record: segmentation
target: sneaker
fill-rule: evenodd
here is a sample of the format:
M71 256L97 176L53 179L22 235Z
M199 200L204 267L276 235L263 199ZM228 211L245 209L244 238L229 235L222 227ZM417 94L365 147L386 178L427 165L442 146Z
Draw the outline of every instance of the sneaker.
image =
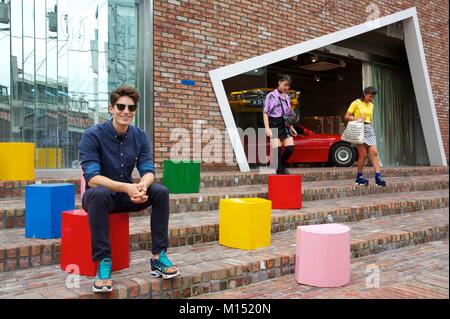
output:
M356 185L363 186L368 186L369 184L369 180L366 179L362 177L358 177L355 182Z
M94 279L93 290L95 292L111 292L113 291L111 275L112 267L112 263L110 258L105 258L101 260L101 261L98 265L97 274L95 280Z
M157 278L157 277L161 277L164 279L168 279L181 275L181 271L175 266L172 263L168 258L165 252L163 251L159 254L159 259L156 259L150 258L151 270L151 276Z
M377 179L375 180L376 186L377 187L386 187L386 182L380 178L381 179Z

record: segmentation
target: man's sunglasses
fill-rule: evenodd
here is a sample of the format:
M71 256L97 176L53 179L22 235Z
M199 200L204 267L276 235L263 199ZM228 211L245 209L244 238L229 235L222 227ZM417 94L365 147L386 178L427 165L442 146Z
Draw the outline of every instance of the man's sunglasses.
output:
M138 106L133 104L129 105L124 104L116 103L116 106L119 111L124 111L126 106L127 108L128 106L128 110L131 112L132 112L136 111L137 107Z

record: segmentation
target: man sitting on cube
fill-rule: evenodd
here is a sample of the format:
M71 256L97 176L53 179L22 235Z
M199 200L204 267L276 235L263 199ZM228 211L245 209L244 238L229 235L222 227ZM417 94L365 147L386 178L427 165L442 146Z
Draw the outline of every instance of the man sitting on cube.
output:
M107 292L112 291L111 271L112 267L109 232L108 219L108 213L133 212L140 211L152 205L151 221L152 249L153 255L150 259L151 275L155 277L171 278L181 274L180 270L170 262L166 254L168 244L169 190L163 185L154 183L155 175L155 170L151 154L149 139L144 131L130 124L136 114L139 93L135 88L128 86L123 86L116 89L111 93L109 101L109 110L113 119L87 129L82 136L79 147L80 160L86 183L86 190L82 199L83 209L87 211L91 230L92 242L92 257L94 262L98 262L97 275L94 281L93 288L94 292ZM140 183L133 183L132 172L136 165L141 177Z

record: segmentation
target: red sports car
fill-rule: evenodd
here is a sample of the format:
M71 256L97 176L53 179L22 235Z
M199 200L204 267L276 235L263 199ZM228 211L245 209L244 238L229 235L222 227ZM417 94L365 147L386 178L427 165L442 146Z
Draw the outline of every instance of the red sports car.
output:
M334 166L343 167L351 166L357 159L357 155L356 148L349 143L341 140L341 136L336 134L319 134L315 133L304 126L300 124L301 130L297 128L297 132L301 132L303 129L303 134L300 134L294 137L294 152L288 161L288 163L327 163ZM253 156L253 158L249 158L248 153L249 146L247 140L244 140L244 149L250 164L264 164L263 161L258 160L258 156ZM270 150L270 142L267 137L266 148L266 154L269 158ZM253 149L257 149L258 145Z

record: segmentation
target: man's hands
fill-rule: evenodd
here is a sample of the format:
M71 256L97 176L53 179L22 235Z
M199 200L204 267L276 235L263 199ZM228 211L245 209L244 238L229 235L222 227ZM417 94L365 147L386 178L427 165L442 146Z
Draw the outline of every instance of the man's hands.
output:
M128 183L124 184L124 188L125 192L129 195L130 198L133 203L140 204L145 202L148 200L147 191L148 186L143 182L141 181L140 183L136 184L132 184Z
M155 178L154 173L149 172L142 176L140 182L136 184L125 184L125 187L124 192L126 192L129 196L132 202L138 204L144 203L148 200L147 191L148 187L153 183Z
M147 201L148 199L147 190L148 186L142 181L137 184L140 191L140 193L139 194L132 197L130 197L133 202L138 203L142 203Z
M148 187L154 182L154 173L148 173L141 177L140 183L132 184L134 183L125 183L117 181L112 180L104 176L98 175L91 178L88 183L90 187L102 186L113 192L127 193L133 203L140 204L145 202L148 200L147 191Z

